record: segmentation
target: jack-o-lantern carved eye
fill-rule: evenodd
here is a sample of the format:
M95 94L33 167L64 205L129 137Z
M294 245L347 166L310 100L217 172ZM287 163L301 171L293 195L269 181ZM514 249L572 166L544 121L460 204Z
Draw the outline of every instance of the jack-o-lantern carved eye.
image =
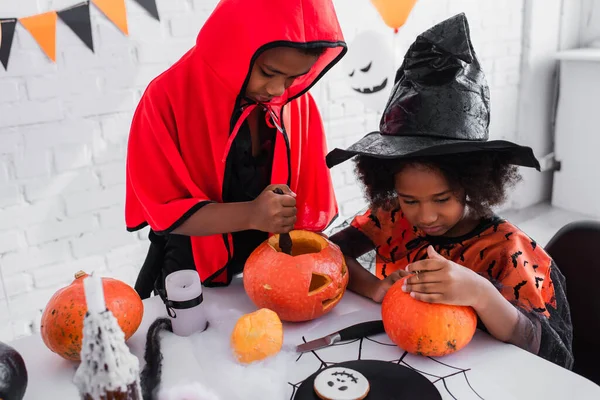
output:
M353 70L349 75L349 77L353 77L354 76L355 70Z
M313 295L323 290L330 284L332 280L328 276L316 273L313 272L311 278L309 289L309 296Z

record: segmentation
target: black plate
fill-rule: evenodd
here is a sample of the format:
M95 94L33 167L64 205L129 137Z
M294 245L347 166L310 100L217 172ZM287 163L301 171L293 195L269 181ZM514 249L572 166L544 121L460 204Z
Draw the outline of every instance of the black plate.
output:
M426 378L417 372L411 369L395 363L388 362L377 360L356 360L335 364L327 368L338 367L346 367L357 371L361 373L368 379L370 386L370 391L364 400L394 400L409 399L432 400L441 400L442 398L436 387ZM315 378L322 370L316 372L306 379L299 387L293 400L320 400L314 391L313 387Z

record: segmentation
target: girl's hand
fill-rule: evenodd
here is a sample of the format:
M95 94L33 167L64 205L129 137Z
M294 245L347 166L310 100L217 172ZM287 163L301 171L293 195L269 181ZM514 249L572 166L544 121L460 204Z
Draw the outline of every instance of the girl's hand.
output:
M404 270L400 269L400 270L395 271L384 279L379 281L374 288L373 293L371 296L372 300L378 303L382 302L387 292L394 283L406 276L410 275L410 273Z
M408 265L406 270L413 275L406 280L403 290L410 293L413 298L424 302L476 307L479 301L483 300L482 296L485 294L485 286L488 281L468 268L455 263L446 259L435 251L430 245L427 250L429 258Z

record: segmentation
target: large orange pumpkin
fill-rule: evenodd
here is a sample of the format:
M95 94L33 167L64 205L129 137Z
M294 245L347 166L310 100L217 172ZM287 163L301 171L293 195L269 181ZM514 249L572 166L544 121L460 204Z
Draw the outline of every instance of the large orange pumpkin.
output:
M268 357L276 354L281 350L283 342L283 326L277 314L271 310L264 308L245 315L239 318L232 332L230 340L234 354L239 362L244 363L250 363L262 360Z
M407 276L393 285L388 291L382 303L382 318L385 331L393 342L404 350L410 353L425 356L444 356L460 350L470 342L475 332L477 323L477 316L474 310L470 307L428 303L417 300L402 290L402 286Z
M349 278L344 258L338 246L319 234L307 231L298 230L290 232L293 245L291 255L283 253L279 247L279 235L274 235L257 247L249 257L244 267L243 280L246 293L257 307L270 309L277 313L282 321L306 321L315 319L331 311L340 301L346 289Z
M67 286L58 290L49 301L42 315L41 324L41 335L44 343L49 349L66 359L74 361L80 361L80 356L83 332L83 322L87 309L83 283L84 278L89 275L81 271L75 274L75 280ZM125 335L126 340L130 338L138 328L141 322L144 310L142 300L134 289L122 281L103 276L102 280L105 300L107 308L113 313Z

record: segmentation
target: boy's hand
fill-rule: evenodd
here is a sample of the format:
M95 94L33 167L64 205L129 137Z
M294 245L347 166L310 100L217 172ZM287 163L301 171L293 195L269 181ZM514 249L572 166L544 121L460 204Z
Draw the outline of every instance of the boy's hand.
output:
M296 221L296 194L292 192L287 185L268 185L256 199L252 201L252 214L250 217L251 229L254 229L272 233L287 233L292 230ZM283 191L283 195L274 193L275 188L279 188Z
M455 263L446 259L435 251L431 245L427 250L429 258L408 265L406 269L412 276L406 280L403 290L410 293L415 299L426 302L475 307L482 298L487 280L468 268Z
M410 273L404 270L400 269L400 270L395 271L384 279L379 281L374 289L373 293L371 296L372 300L378 303L382 302L387 292L394 283L406 276L410 275Z

